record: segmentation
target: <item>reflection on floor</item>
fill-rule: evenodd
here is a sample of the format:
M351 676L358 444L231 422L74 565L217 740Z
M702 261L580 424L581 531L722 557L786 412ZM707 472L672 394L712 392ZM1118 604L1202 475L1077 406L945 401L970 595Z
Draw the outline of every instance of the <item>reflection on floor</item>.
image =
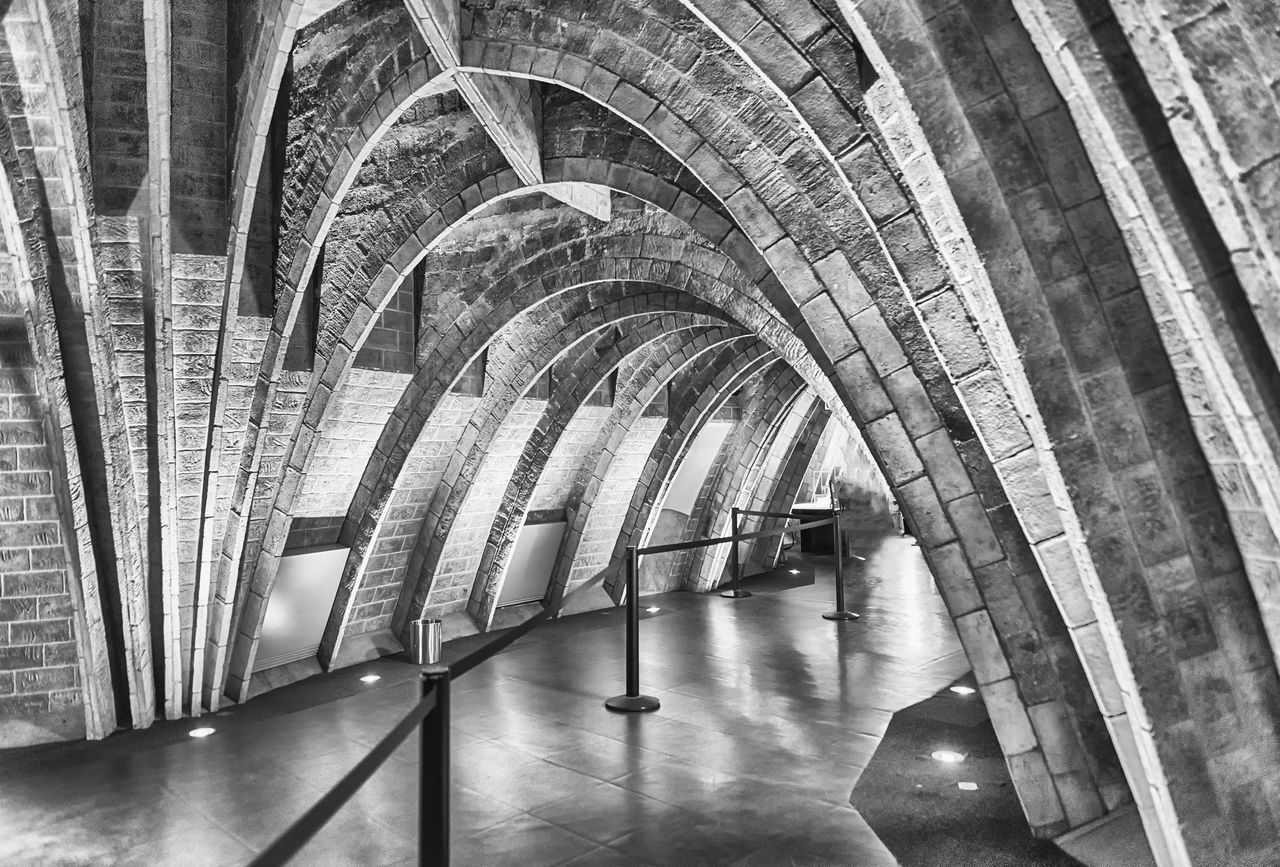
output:
M622 612L587 613L550 624L454 684L454 864L615 864L894 864L893 858L848 801L894 711L921 702L969 670L917 548L897 537L885 539L849 577L849 606L864 616L856 623L831 623L819 616L833 606L830 567L818 565L813 585L756 584L749 600L677 592L645 599L662 610L642 622L642 689L661 698L662 710L645 716L614 715L603 708L603 699L622 690ZM0 864L242 864L274 838L396 723L415 696L415 671L406 663L383 659L277 691L229 712L115 736L105 743L68 745L0 758ZM295 861L299 864L414 864L417 747L411 739ZM185 737L196 724L216 726L216 734L200 741ZM358 680L371 672L383 677L371 685ZM803 579L811 567L792 561ZM796 583L787 566L777 574Z

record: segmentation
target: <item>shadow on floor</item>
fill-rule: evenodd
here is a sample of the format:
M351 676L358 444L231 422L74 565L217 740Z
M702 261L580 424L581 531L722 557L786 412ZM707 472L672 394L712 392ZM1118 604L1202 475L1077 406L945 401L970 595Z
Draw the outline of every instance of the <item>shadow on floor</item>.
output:
M851 802L900 863L914 867L1082 867L1051 842L1032 838L992 726L977 693L961 696L947 689L894 715L875 753L855 787ZM963 761L948 764L930 757L935 750L948 750L963 756Z

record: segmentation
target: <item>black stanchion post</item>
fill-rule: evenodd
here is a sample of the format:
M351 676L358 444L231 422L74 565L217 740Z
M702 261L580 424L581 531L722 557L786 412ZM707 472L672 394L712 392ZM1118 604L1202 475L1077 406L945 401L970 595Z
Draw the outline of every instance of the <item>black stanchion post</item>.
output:
M738 539L740 518L740 509L736 506L731 509L731 589L720 594L723 598L746 598L752 595L749 591L742 590L740 586L740 570L741 570Z
M605 704L608 709L621 712L647 712L657 710L661 704L656 697L641 695L639 684L639 601L638 556L636 546L629 546L627 550L626 573L626 602L627 606L626 627L626 694L612 697L606 700Z
M448 867L450 836L450 769L449 716L450 670L444 665L431 665L423 668L421 675L423 697L434 691L436 695L436 705L428 714L421 725L420 788L419 797L419 867Z
M835 572L836 610L822 614L823 619L838 621L851 621L859 619L860 615L846 609L843 569L843 550L842 533L840 525L840 512L838 504L833 498L832 506L833 534L835 558Z

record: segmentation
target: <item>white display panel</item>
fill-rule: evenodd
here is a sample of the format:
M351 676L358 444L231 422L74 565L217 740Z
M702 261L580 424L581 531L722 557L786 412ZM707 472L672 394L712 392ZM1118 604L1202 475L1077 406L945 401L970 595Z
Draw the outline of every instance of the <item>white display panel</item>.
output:
M556 556L567 526L564 521L548 523L523 525L517 538L497 603L499 607L539 600L543 598L554 567Z
M262 635L253 670L261 671L314 655L319 645L336 593L349 550L345 547L329 545L295 550L282 556L264 620Z
M729 432L734 426L734 422L710 422L703 427L687 452L668 489L662 508L688 515L692 512L699 491L713 462Z

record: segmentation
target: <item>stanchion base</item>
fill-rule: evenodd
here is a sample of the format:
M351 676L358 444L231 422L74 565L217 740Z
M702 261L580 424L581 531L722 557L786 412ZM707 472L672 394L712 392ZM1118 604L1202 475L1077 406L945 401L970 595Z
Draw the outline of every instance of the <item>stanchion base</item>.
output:
M747 598L753 595L750 591L738 589L739 590L729 590L721 593L720 596L724 598Z
M839 610L828 612L822 614L823 619L834 621L854 621L860 619L860 615L851 611Z
M655 697L642 695L638 696L618 695L606 700L605 705L609 710L617 712L651 712L660 709L660 701Z

